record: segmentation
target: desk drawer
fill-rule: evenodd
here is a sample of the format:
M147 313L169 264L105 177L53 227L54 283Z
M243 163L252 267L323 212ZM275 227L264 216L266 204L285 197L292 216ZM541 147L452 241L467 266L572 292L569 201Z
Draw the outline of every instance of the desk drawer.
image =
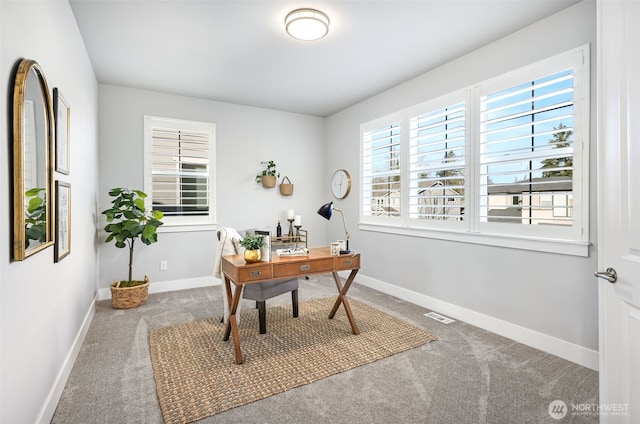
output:
M344 270L360 268L360 256L345 255L345 256L334 257L334 268L336 271L340 270Z
M272 270L270 265L263 266L258 266L252 267L240 268L238 272L239 282L245 282L257 280L268 279L272 278Z
M333 258L310 261L303 261L287 264L280 264L274 267L274 278L318 273L329 272L333 271Z

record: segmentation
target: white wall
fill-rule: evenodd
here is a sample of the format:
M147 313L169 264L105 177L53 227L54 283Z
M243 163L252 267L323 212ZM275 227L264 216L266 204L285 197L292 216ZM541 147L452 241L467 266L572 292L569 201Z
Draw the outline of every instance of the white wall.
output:
M591 151L591 218L590 233L594 242L588 258L535 252L363 231L358 231L359 203L359 125L368 121L576 47L591 43L592 73L592 111L595 105L595 2L590 0L578 4L542 21L347 109L328 118L326 143L327 165L324 175L330 175L336 168L347 168L355 178L353 192L346 200L336 202L348 218L353 248L362 252L361 282L469 321L584 364L593 368L597 366L597 284L593 277L597 262L595 190L596 172L595 114L592 112ZM339 228L331 227L330 240L340 237Z
M118 186L143 189L143 116L147 115L216 123L216 201L217 223L221 226L230 226L238 228L271 228L273 232L279 219L285 232L287 209L294 209L302 217L303 227L309 231L310 245L324 245L327 222L315 212L329 198L322 195L322 189L329 183L318 176L324 175L325 165L324 161L325 119L310 116L204 100L130 88L100 84L100 212L109 206L108 189ZM153 286L167 286L173 289L193 285L193 280L214 282L212 278L217 241L214 229L210 231L160 233L158 243L148 246L140 245L136 248L134 260L134 278L140 278L146 273L151 279L150 291L160 291ZM127 249L118 249L112 244L104 244L104 216L100 215L100 287L106 289L112 282L126 277L128 260ZM265 189L253 179L262 169L260 161L274 160L281 175L279 183L286 174L294 184L293 196L282 196L277 188ZM159 271L159 260L168 260L168 271Z
M95 227L97 172L97 104L98 86L70 7L66 1L13 1L1 0L0 5L0 65L2 96L6 112L0 123L0 133L4 135L4 148L0 149L0 197L3 201L0 215L0 422L7 423L49 422L54 410L82 339L82 330L92 316L97 280L97 252ZM41 66L50 88L59 87L71 108L70 175L54 174L54 178L71 183L72 209L71 254L55 265L52 246L20 262L11 262L11 239L12 229L11 148L12 142L10 138L12 74L15 64L22 58L35 59Z

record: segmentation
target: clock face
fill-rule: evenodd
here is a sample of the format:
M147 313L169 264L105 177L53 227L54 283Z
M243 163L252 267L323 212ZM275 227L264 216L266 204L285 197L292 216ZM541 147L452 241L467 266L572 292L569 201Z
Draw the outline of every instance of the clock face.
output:
M350 175L347 170L342 169L338 169L333 175L331 182L331 188L333 193L336 198L343 199L349 194L351 186L351 180Z

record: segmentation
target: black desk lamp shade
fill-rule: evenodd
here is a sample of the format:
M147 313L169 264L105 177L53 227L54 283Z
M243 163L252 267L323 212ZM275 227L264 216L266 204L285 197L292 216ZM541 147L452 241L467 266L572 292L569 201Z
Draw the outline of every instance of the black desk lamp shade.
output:
M350 253L349 246L349 234L347 230L346 223L342 210L333 207L333 202L330 202L323 205L318 209L317 213L326 219L330 220L334 211L340 212L342 216L343 223L345 234L345 238L346 244L345 249L339 253Z

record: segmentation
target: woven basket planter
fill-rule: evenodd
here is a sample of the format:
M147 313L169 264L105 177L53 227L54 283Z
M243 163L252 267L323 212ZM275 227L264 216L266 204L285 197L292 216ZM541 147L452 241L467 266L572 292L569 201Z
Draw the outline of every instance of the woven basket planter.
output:
M144 304L147 299L148 295L149 278L145 275L145 283L137 286L121 288L120 285L120 281L112 283L111 288L112 307L118 309L124 309L133 308Z
M276 177L271 175L266 175L268 176L262 176L261 179L262 184L264 188L274 188L276 185L277 180Z
M279 187L281 195L286 196L290 196L293 194L293 190L294 186L291 182L289 178L285 176L282 181L282 182ZM285 183L285 180L289 182Z

